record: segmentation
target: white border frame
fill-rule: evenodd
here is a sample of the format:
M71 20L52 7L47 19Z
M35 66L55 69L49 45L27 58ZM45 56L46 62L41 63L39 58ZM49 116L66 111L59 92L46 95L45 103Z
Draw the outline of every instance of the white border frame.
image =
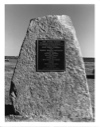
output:
M64 0L63 1L61 0L57 1L52 0L48 1L44 0L46 1L40 0L42 1L37 0L33 2L33 0L23 1L25 0L20 1L20 0L15 1L11 0L7 1L8 0L2 0L2 2L0 4L0 8L1 18L0 22L1 22L1 41L0 58L1 62L0 63L1 64L0 69L1 74L0 77L1 81L0 86L1 84L0 93L0 103L1 101L0 110L0 126L3 127L3 126L8 127L32 127L30 126L39 127L72 127L99 127L100 125L100 114L99 116L100 110L100 101L99 103L100 89L99 77L100 69L100 54L99 56L100 50L100 29L99 31L100 25L100 0L83 0L85 1L77 0L72 0L68 1ZM96 105L95 110L96 108L95 122L82 122L78 123L74 122L55 122L33 122L5 122L4 111L4 75L4 55L5 57L4 48L5 50L4 45L5 40L4 37L5 33L4 28L5 30L4 9L4 4L95 4L95 45L96 51L95 49L96 67L96 74L95 89L95 99Z

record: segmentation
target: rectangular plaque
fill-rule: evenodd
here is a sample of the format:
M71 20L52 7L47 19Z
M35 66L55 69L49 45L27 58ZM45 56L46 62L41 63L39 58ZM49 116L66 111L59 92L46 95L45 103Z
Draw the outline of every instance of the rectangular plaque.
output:
M37 40L36 44L37 43L36 59L36 70L39 71L64 71L65 69L65 44L64 40Z

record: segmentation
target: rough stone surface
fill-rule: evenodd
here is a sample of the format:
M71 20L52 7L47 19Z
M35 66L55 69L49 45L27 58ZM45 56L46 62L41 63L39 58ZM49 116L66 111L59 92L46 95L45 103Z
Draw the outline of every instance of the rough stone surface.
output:
M39 119L43 117L48 121L56 120L59 121L88 121L92 119L92 112L89 92L86 78L85 73L84 65L75 31L71 21L69 17L64 15L60 16L53 16L49 15L44 17L35 18L31 20L24 40L22 45L17 63L14 72L12 79L10 90L10 96L15 109L17 111L22 115L25 116L33 117L34 118L38 117ZM36 40L38 39L64 39L65 41L65 58L66 70L63 72L36 72Z

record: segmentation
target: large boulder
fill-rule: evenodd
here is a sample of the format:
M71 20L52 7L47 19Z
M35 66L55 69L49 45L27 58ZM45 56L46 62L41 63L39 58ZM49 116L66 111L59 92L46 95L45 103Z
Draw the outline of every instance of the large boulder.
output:
M14 72L11 83L10 91L10 95L12 102L13 105L16 111L18 111L21 115L35 118L38 117L38 118L41 122L41 118L45 118L45 121L52 121L56 120L61 121L88 121L92 119L92 113L90 97L86 77L84 65L81 54L78 41L76 35L75 30L72 24L71 20L68 16L64 15L61 16L57 15L51 16L53 15L49 15L47 16L35 18L31 20L24 40L20 51L19 56ZM65 67L66 67L64 71L54 72L56 71L42 71L40 72L36 70L37 63L36 62L36 41L41 39L44 40L50 40L57 39L57 40L61 39L65 41Z

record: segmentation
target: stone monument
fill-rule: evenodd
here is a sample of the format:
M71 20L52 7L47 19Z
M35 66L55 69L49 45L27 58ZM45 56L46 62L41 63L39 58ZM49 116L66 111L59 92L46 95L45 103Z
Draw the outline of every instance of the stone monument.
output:
M92 113L90 97L88 87L85 71L84 65L81 54L78 41L76 35L75 30L69 17L65 15L60 16L58 15L49 15L47 16L35 18L31 20L24 40L20 50L19 56L14 72L11 83L10 92L10 97L15 110L20 113L20 115L24 116L31 117L40 121L42 120L47 121L88 121L92 119Z

